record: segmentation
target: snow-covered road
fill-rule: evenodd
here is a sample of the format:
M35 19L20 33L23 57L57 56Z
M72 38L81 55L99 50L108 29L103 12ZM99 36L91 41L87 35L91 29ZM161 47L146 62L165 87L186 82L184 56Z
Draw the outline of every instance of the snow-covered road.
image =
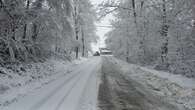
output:
M99 88L99 107L103 110L195 110L195 80L181 76L176 75L164 72L144 68L137 65L129 64L113 57L103 57L102 60L102 75L101 77L102 81Z
M165 73L144 68L137 65L129 64L125 62L111 56L105 57L92 57L82 62L72 66L68 72L63 70L59 68L60 73L60 77L53 81L41 87L36 89L22 97L19 97L16 102L4 107L2 110L194 110L195 98L195 80L186 78L182 76L179 77L175 75L169 73ZM185 79L185 83L181 80ZM173 78L169 79L170 75Z
M76 67L72 68L72 72L69 73L60 78L53 82L41 88L34 91L23 97L21 97L18 101L14 103L9 106L5 107L5 110L94 110L96 109L98 89L98 73L100 73L101 62L101 58L97 57L95 57L88 60L86 61L81 64L77 65Z

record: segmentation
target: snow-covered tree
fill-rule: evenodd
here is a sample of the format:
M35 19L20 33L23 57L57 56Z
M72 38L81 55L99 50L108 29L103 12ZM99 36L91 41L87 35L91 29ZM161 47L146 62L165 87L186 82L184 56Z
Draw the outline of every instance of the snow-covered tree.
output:
M71 56L73 52L75 47L77 46L79 41L75 40L75 30L76 24L75 26L74 12L75 14L74 6L78 6L79 10L80 10L82 4L80 3L77 4L75 1L71 0L0 0L0 59L1 62L16 62L33 60L37 60L40 58L45 58L55 54L59 56ZM96 19L84 20L90 18L94 12L93 13L92 8L89 1L86 1L87 5L82 7L85 13L85 17L83 19L84 23L87 22L91 22L91 26ZM87 34L94 31L94 28L88 28L85 32L87 36ZM91 11L91 14L87 13L87 12ZM80 17L83 15L77 15ZM80 32L80 26L78 31ZM94 34L89 36L95 36ZM86 46L88 48L87 43Z
M95 32L95 23L94 25L96 18L96 13L94 9L93 10L93 6L89 0L75 0L74 13L75 32L76 40L77 40L77 44L75 48L76 56L77 59L80 52L81 54L82 52L82 56L86 56L86 55L90 49L90 42L94 41L97 38ZM80 50L82 51L79 51Z
M101 4L100 13L101 16L105 16L106 14L113 13L116 19L112 21L113 28L107 35L107 44L112 50L116 56L128 61L128 62L142 64L149 64L156 65L156 69L160 69L167 70L171 71L175 73L184 74L190 76L194 76L194 48L194 22L194 8L192 4L194 4L194 0L126 0L115 2L109 0Z

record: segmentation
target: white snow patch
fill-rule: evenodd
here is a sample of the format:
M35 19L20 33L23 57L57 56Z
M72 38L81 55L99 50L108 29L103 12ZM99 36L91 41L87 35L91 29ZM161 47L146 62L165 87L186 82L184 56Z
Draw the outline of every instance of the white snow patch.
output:
M50 83L62 76L63 76L71 72L73 66L74 68L75 64L79 64L88 59L85 58L81 58L75 61L71 62L55 59L50 59L46 61L43 63L34 63L23 65L16 66L16 70L14 72L14 70L1 67L0 68L0 109L9 105L12 103L17 101L17 99L24 96L30 92L35 91L33 90L41 88L49 83ZM22 67L22 70L20 70L20 67Z
M165 72L153 70L154 69L150 69L143 67L139 67L143 70L149 72L162 78L163 78L167 79L174 83L176 83L183 87L184 88L188 88L195 89L195 79L191 78L187 78L187 77L181 75L177 75Z
M164 97L170 101L177 104L182 107L187 108L187 110L195 110L195 79L186 77L181 75L177 75L166 72L157 71L152 69L150 69L136 65L132 64L129 64L123 61L119 60L115 58L112 58L112 61L117 63L120 67L123 72L128 75L133 79L140 83L141 83L147 88L153 92L163 97Z

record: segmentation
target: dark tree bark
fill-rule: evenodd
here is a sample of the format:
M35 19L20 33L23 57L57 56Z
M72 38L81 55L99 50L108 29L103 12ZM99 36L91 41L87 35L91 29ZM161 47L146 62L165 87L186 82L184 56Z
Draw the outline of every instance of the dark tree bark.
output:
M77 5L75 5L74 10L74 15L75 29L75 35L77 42L79 39L79 29L78 24L79 26L78 22L79 24L78 19L78 10ZM79 46L77 46L75 47L76 59L78 59L79 55Z
M23 39L26 39L27 27L27 22L26 24L25 22L24 27ZM28 0L26 6L26 12L29 8L30 4L30 0Z
M33 23L33 25L32 29L33 27L32 31L33 33L32 38L33 42L37 42L36 41L38 34L38 27L36 23Z
M167 15L166 4L166 0L161 0L163 1L162 8L163 12L162 17L163 21L162 22L162 29L161 34L164 40L162 45L161 48L161 60L163 64L167 63L168 48L168 41L169 43L168 36L168 30L169 28L167 20Z
M140 47L139 47L141 51L142 51L140 56L143 58L141 58L142 60L145 56L145 52L146 54L145 49L145 45L144 47L145 39L145 35L144 31L146 27L145 26L146 22L145 24L145 20L143 21L139 21L142 22L138 25L140 25L140 32L139 30L140 34ZM143 16L144 8L143 10L144 6L144 3L146 2L142 1L139 3L141 4L140 11L140 16L141 18L146 16L144 14Z
M85 54L85 41L84 30L82 28L82 47L83 45L82 50L82 55L84 58Z
M76 59L78 59L79 55L79 47L77 45L75 49L76 55ZM79 32L77 28L76 30L76 40L78 41L79 36Z
M193 12L192 10L193 16L193 28L192 37L195 38L195 0L193 0L193 6L192 4L193 8L192 6L193 10L192 8Z
M132 0L133 13L135 21L135 24L137 24L137 18L136 7L135 0Z

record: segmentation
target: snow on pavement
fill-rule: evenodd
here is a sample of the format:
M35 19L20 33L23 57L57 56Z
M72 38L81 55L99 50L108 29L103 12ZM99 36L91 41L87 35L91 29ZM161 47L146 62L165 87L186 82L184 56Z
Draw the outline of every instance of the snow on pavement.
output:
M47 84L40 86L34 86L38 88L32 90L25 95L23 95L16 100L11 104L0 108L2 110L97 110L98 92L100 81L100 77L102 70L102 64L101 57L94 57L87 59L83 59L82 58L83 62L79 61L75 61L73 65L68 67L64 68L63 64L53 67L58 70L58 74L53 76L51 79L48 79L49 82L42 81ZM181 110L195 110L195 87L194 89L195 80L183 77L184 76L173 75L169 73L156 71L135 65L126 63L111 56L106 58L108 58L112 63L118 65L113 69L109 67L109 71L117 73L122 71L125 76L129 76L132 80L133 79L129 85L130 85L136 82L139 87L135 88L141 88L140 84L154 95L162 98L163 101L165 98L168 103L179 105L177 106L182 108ZM146 92L142 94L148 94ZM130 87L127 89L131 89Z
M73 63L69 63L63 60L59 61L51 59L43 63L34 63L25 65L21 65L17 66L16 70L9 69L1 67L0 68L1 73L2 71L6 74L0 74L0 108L4 106L7 106L12 103L16 101L20 97L22 97L29 92L35 90L33 89L39 88L47 84L71 71L71 66L72 66L76 65ZM61 74L62 72L63 71L66 73ZM23 71L20 70L22 67ZM3 88L8 88L6 89Z
M100 81L101 69L102 65L102 61L98 61L98 65L96 65L95 70L94 68L93 72L88 80L86 85L85 86L83 93L82 91L82 96L80 102L79 100L79 105L78 105L76 110L97 110L97 105L98 101L97 100L99 87ZM95 98L96 100L94 100Z
M97 89L96 89L98 85L95 84L97 84L96 82L97 74L100 68L97 68L100 64L101 66L100 61L101 61L100 58L95 58L91 60L91 62L86 64L86 67L83 67L81 73L82 76L80 78L73 87L71 91L63 100L61 105L57 107L60 108L55 110L65 110L63 109L72 110L78 110L82 109L83 106L88 107L84 110L94 110L94 108L96 109L97 92ZM78 103L80 102L90 102L86 104L94 104L91 106L86 106ZM83 93L87 93L86 94L91 97L90 98L88 97L84 97L83 99ZM90 89L93 91L85 91ZM95 89L96 91L94 91ZM90 85L91 84L93 85Z
M97 90L96 76L99 70L97 68L100 62L100 58L91 58L89 61L87 60L83 63L72 68L72 72L70 72L61 77L47 85L44 86L34 91L23 97L19 97L21 98L16 102L1 109L4 110L63 110L65 109L70 110L74 110L78 109L77 105L81 106L79 103L82 98L81 96L82 96L86 87L84 87L89 85L86 84L93 84L89 86L91 87L91 91L92 90ZM90 93L90 90L86 93L93 94L93 96L90 96L89 101L87 101L89 99L84 99L86 100L85 102L89 102L93 104L93 108L96 108L96 104L97 94L92 91L94 93ZM93 79L95 80L90 80Z
M119 60L113 57L110 57L111 60L119 65L120 71L121 69L124 73L125 74L129 76L133 79L145 86L145 87L149 89L156 94L165 98L171 102L183 107L187 109L188 110L194 110L195 108L195 79L186 78L186 77L179 75L175 75L170 73L158 71L151 69L150 69L136 65L126 63L126 62Z

